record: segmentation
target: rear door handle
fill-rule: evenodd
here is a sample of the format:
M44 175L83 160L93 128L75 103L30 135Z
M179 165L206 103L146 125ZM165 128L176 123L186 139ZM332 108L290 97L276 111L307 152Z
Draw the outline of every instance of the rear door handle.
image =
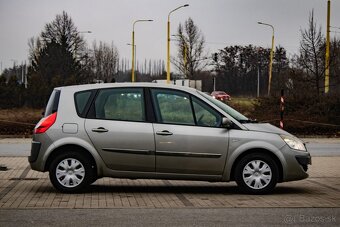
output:
M91 130L94 132L103 133L106 132L110 131L102 127L98 127L100 128L95 128Z
M157 135L168 136L173 135L173 133L166 130L162 130L164 131L160 131L156 132Z

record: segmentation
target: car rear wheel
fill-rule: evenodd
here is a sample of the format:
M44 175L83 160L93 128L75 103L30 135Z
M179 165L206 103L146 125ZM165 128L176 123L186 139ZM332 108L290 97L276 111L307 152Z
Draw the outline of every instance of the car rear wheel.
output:
M89 158L83 155L78 152L69 152L58 155L53 161L52 160L49 170L50 181L56 189L62 192L72 193L73 192L77 192L83 189L92 183L95 178L94 169L91 167L93 166Z
M240 160L237 165L235 169L235 179L241 191L246 193L253 194L265 194L271 192L275 187L278 181L278 176L279 171L276 163L270 156L260 153L254 153L247 155Z

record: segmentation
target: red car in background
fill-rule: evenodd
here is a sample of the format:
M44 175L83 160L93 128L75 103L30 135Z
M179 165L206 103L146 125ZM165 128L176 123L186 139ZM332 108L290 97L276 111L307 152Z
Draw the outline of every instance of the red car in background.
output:
M226 101L224 100L230 101L231 99L230 95L223 91L213 91L211 94L212 97L221 101Z

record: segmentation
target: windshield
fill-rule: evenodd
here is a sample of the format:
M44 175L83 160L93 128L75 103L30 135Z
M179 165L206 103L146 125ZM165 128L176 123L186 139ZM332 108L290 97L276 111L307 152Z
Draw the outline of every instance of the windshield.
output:
M250 121L249 120L249 119L237 111L226 104L218 100L213 98L209 95L205 94L206 93L200 92L198 91L200 95L204 96L207 99L213 103L224 111L238 121L242 123Z

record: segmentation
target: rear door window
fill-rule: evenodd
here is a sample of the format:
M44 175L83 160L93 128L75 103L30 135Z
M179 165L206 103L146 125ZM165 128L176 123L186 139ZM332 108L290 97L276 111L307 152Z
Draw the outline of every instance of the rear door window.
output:
M134 121L138 121L140 122L145 121L145 117L144 94L142 88L115 88L113 89L106 89L100 90L98 94L94 103L94 118L98 119L111 120Z

